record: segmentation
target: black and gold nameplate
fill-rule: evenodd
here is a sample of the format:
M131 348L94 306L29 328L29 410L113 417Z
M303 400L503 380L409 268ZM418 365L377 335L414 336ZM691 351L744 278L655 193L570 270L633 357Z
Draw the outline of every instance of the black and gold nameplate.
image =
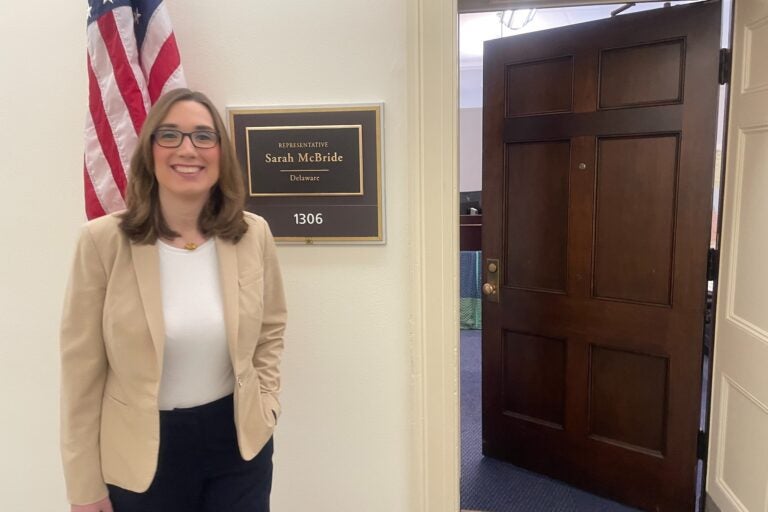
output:
M313 243L328 242L383 241L381 139L381 105L283 108L228 108L230 130L238 158L243 169L248 198L246 208L266 218L278 241Z
M247 174L250 195L255 197L281 195L285 196L314 195L364 195L364 184L362 150L362 125L331 125L327 126L271 126L246 128L247 142Z

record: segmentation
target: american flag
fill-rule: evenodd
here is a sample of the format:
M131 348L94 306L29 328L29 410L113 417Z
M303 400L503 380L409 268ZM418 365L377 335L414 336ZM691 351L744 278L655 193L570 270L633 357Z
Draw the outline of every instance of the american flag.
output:
M123 209L127 173L131 156L137 143L138 134L150 107L167 90L187 86L168 12L162 0L89 0L87 30L89 105L85 129L84 175L86 214L89 219Z

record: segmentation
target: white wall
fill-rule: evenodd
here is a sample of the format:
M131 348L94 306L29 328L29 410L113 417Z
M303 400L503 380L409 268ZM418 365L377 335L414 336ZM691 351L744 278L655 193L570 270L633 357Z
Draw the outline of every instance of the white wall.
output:
M352 0L269 2L234 0L214 4L201 0L170 0L169 5L190 86L208 92L221 110L230 105L255 105L384 102L384 148L387 244L379 246L280 246L290 310L284 371L283 414L277 435L273 503L274 511L406 511L412 495L409 452L411 440L408 311L408 127L406 121L406 0ZM84 9L74 8L71 2L32 3L0 19L0 69L8 70L0 82L0 174L2 178L0 223L6 261L0 268L0 402L6 405L0 429L0 510L48 512L66 509L58 452L58 372L57 331L64 284L77 229L84 219L82 200L82 128L86 105Z
M459 154L460 192L478 191L482 189L482 107L476 108L459 108Z
M77 226L84 220L82 201L82 131L86 90L83 8L73 10L71 2L48 2L17 6L11 15L10 2L3 2L3 14L0 18L0 67L3 71L0 87L0 229L4 246L0 274L0 399L4 409L0 423L0 510L26 510L44 512L63 510L64 492L58 457L58 322L66 276Z

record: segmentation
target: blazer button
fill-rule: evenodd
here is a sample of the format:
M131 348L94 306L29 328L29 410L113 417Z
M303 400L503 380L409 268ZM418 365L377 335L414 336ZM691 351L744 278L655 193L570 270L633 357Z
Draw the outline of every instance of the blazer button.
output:
M239 377L237 377L237 383L239 387L242 387L243 385L242 379Z

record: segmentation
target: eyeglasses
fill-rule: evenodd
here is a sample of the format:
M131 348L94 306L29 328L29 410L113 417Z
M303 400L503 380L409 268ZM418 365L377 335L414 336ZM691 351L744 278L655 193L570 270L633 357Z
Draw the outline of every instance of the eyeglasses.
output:
M153 141L163 148L178 148L182 143L185 136L188 136L195 147L201 149L209 149L215 147L219 142L220 137L217 132L206 130L201 130L189 132L184 132L174 129L158 129L152 134Z

